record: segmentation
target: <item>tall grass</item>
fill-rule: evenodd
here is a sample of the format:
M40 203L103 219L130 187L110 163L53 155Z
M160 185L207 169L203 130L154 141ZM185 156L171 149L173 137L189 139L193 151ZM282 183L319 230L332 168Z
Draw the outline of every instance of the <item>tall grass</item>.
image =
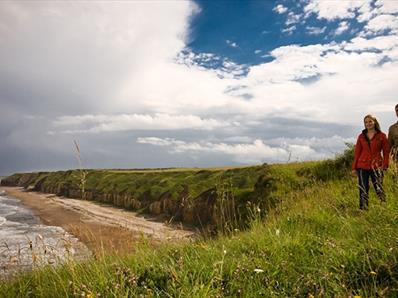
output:
M75 153L79 166L79 173L78 177L79 183L78 183L80 190L81 194L81 198L85 198L86 183L88 171L83 168L83 166L80 148L77 141L75 139L74 141L75 149Z

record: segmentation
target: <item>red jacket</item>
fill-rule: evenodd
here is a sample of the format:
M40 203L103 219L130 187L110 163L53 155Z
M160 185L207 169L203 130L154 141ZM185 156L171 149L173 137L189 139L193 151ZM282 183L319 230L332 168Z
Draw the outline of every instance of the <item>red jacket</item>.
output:
M352 167L353 170L361 168L362 169L375 169L380 168L387 169L389 162L389 144L386 135L382 132L377 132L371 140L367 140L366 133L365 129L358 137L357 142L355 147L354 160Z

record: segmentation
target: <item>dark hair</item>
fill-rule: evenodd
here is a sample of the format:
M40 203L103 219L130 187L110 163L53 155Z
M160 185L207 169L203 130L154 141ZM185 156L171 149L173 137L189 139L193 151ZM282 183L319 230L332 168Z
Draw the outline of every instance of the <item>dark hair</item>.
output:
M379 132L381 132L380 125L376 117L370 114L369 114L364 117L364 121L367 119L365 118L369 118L373 120L375 124L375 130Z
M398 108L398 104L396 104L395 109Z

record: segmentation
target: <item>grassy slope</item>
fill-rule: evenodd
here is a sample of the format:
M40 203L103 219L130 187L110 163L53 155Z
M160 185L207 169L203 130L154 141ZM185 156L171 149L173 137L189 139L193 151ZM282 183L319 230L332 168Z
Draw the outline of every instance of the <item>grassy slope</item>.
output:
M99 293L103 297L135 297L141 295L145 297L257 297L346 297L350 296L373 297L379 296L394 297L398 296L398 203L395 199L398 195L397 183L393 181L391 173L387 175L385 182L388 203L384 204L379 203L372 192L369 212L358 211L356 182L346 178L322 182L311 180L303 187L303 177L296 176L297 172L318 168L318 162L309 165L297 164L274 167L280 183L285 181L285 187L279 186L274 195L282 199L278 207L268 213L263 223L255 215L250 230L214 239L206 239L188 244L166 244L155 250L143 243L132 256L108 256L82 264L70 263L59 269L48 268L22 277L14 282L0 285L0 296L15 297L28 296L53 297L55 292L62 296L73 296L94 297Z
M220 218L213 209L215 200L219 193L228 189L228 196L234 195L235 204L244 208L247 201L255 202L261 193L262 202L270 206L273 205L273 198L269 198L269 190L268 183L272 176L271 168L265 164L260 166L229 168L197 169L138 170L87 170L81 171L77 170L20 174L15 174L5 179L1 182L6 185L20 185L44 192L54 193L68 197L92 199L144 213L163 214L175 220L190 224L200 225L215 224ZM84 174L84 195L82 195L81 180L82 174Z
M189 187L189 198L195 198L210 187L214 187L223 182L229 182L235 186L239 191L251 190L260 175L265 175L268 171L269 167L265 166L258 166L233 168L185 169L149 170L86 170L85 187L85 191L90 192L120 194L125 194L138 199L145 196L151 200L155 200L164 193L170 192L174 199L184 187ZM75 191L79 195L81 183L80 180L81 173L79 170L48 172L32 173L27 184L33 187L39 185L43 188L47 188L62 191L66 187ZM24 174L13 174L4 180L15 184Z

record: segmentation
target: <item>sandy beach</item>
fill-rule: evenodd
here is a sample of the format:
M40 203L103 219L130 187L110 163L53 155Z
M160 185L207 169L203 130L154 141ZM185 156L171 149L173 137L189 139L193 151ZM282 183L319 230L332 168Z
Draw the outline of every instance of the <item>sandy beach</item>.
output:
M19 187L0 187L0 191L5 190L8 196L19 199L23 204L33 211L36 216L40 218L41 222L46 225L59 226L75 236L87 246L94 254L99 254L105 251L111 251L117 253L126 253L134 250L135 243L143 237L147 238L151 243L155 244L161 241L172 241L189 239L195 234L191 231L169 226L164 223L155 220L142 217L133 212L94 202L60 197L53 195L27 191Z

